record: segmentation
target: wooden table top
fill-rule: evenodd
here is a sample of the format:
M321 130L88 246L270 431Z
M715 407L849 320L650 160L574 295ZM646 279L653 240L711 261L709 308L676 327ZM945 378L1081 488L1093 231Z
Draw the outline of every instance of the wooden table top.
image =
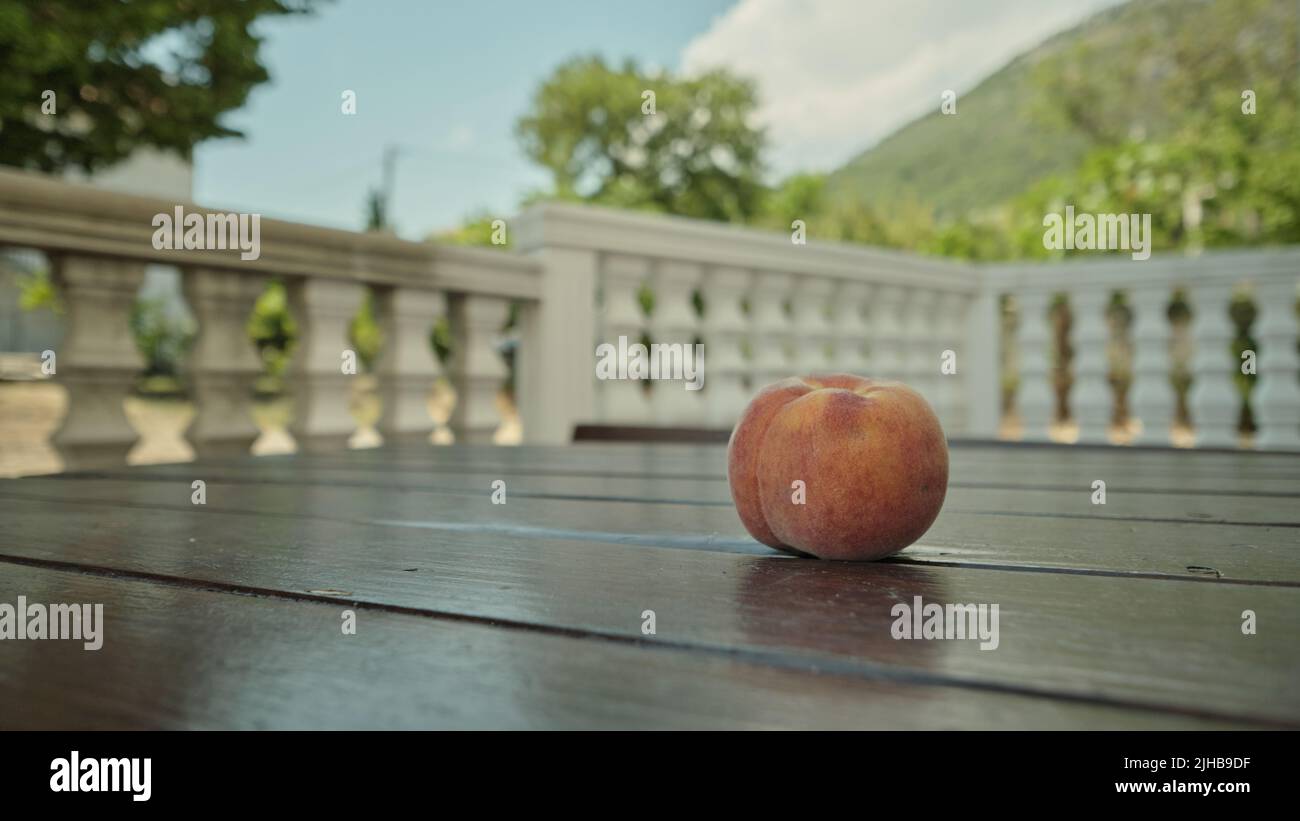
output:
M1300 728L1300 457L1276 454L976 445L954 445L950 490L940 519L919 543L883 563L856 564L787 557L749 538L730 503L722 446L583 444L562 448L428 447L237 459L0 481L0 602L103 603L103 649L90 652L74 641L0 640L0 728ZM998 604L999 646L982 650L978 640L895 640L893 607L922 602ZM1106 505L1093 504L1093 481L1106 482ZM194 480L205 482L206 505L192 503ZM505 482L505 504L492 503L495 480ZM1246 610L1254 613L1255 634L1242 631ZM355 636L343 632L348 610L355 616ZM654 634L645 634L646 611L654 611Z

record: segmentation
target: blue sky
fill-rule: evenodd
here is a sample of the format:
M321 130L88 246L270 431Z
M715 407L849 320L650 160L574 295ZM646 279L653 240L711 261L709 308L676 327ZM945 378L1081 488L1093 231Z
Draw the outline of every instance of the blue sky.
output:
M684 46L733 0L656 0L652 3L609 0L557 0L553 2L421 2L417 0L336 0L309 17L279 18L259 29L266 39L262 52L273 80L253 92L247 105L225 120L246 133L248 139L210 141L195 150L195 200L214 207L260 211L264 215L347 228L361 227L366 190L379 182L383 146L394 142L406 150L399 158L393 217L400 234L417 239L435 228L455 226L465 214L480 208L513 213L523 192L544 186L548 178L523 156L512 129L538 84L557 65L574 54L595 52L619 59L630 55L647 64L676 68ZM357 92L357 114L349 117L339 111L343 89Z
M246 133L248 139L211 141L196 148L194 198L202 205L343 228L361 228L367 189L379 183L384 146L400 146L393 219L400 235L415 239L455 225L472 212L512 215L525 192L546 187L548 177L524 157L512 130L538 85L557 65L573 55L599 53L616 62L631 56L643 65L690 73L719 65L758 82L760 93L759 121L769 133L768 163L774 179L797 170L829 171L910 120L936 107L944 89L963 92L1023 51L1117 0L595 0L500 0L493 2L430 0L335 0L308 17L279 18L261 25L264 60L273 78L225 121ZM357 92L357 114L342 115L339 104L345 88Z

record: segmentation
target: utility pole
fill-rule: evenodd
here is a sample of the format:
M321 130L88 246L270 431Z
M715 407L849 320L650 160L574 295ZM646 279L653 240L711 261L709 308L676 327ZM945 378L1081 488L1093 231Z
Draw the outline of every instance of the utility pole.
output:
M391 222L392 207L395 188L395 177L396 161L401 149L396 144L387 144L384 149L382 159L382 185L381 194L383 206L383 212L384 228L391 228Z

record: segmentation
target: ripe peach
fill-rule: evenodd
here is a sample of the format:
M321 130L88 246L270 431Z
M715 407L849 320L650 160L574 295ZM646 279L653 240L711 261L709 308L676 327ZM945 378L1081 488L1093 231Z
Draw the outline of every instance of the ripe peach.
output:
M947 443L938 419L922 395L900 382L867 379L844 373L786 379L763 388L752 400L732 434L728 448L728 472L732 496L742 522L755 539L775 548L831 559L872 560L891 555L919 539L936 519L945 498L948 474Z

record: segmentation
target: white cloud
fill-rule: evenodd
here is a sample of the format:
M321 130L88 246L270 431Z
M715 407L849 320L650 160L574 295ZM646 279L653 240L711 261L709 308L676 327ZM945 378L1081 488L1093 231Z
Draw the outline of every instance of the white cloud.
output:
M682 69L689 73L719 65L758 81L761 100L759 121L768 127L771 146L769 161L777 177L798 170L831 170L915 117L938 107L944 89L964 93L1017 55L1118 0L813 0L740 0L683 50Z

